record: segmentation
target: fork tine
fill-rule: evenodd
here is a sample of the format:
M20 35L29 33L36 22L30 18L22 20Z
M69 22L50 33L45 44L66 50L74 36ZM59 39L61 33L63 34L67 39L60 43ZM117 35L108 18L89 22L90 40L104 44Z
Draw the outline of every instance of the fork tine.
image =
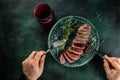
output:
M60 40L52 43L50 47L45 53L46 54L49 52L51 52L49 51L56 47L63 45L66 41L65 39L61 40Z
M64 40L60 40L53 43L52 43L51 47L52 45L53 48L61 45L65 43L66 42L65 38Z

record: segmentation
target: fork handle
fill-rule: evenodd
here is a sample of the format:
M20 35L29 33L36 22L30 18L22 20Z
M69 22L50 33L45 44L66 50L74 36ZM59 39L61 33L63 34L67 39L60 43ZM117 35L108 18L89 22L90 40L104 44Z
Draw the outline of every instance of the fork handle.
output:
M46 50L44 54L46 54L50 52L50 49Z

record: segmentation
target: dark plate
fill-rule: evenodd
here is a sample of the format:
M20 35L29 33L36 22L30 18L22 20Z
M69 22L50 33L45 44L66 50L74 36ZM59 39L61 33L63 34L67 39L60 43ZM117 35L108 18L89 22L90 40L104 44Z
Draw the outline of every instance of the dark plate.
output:
M92 32L90 36L89 41L92 40L93 43L94 41L93 49L98 50L99 46L99 37L96 29L91 22L86 19L82 17L76 16L69 16L65 17L61 18L63 19L58 20L51 30L49 34L48 41L48 47L50 48L51 43L52 43L58 40L62 40L63 38L64 32L63 34L62 27L63 26L64 26L70 22L68 21L77 21L77 23L75 24L80 25L75 29L74 30L73 35L70 35L69 39L66 44L65 48L66 48L71 45L72 41L75 36L75 34L77 30L77 28L81 25L86 23L91 25L92 29ZM62 64L62 65L70 67L75 67L82 66L88 63L95 55L95 53L91 50L89 50L87 54L84 54L80 57L81 58L73 63L65 62L65 64ZM50 52L54 59L61 64L59 59L60 55L61 53L62 55L62 52L60 48L61 47L56 47L58 48L55 48L52 50Z

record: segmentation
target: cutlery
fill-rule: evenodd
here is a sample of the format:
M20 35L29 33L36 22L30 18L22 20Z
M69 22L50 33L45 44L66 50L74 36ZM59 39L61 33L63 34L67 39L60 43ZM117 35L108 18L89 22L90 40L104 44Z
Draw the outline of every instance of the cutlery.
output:
M86 44L86 47L88 47L88 49L94 51L96 55L97 54L99 57L103 58L104 55L100 54L102 53L97 50L93 49L93 47L91 47L95 44L93 43L97 41L95 40L97 39L93 38ZM101 40L100 43L102 43ZM93 45L90 45L91 44Z
M63 40L59 40L54 42L51 44L49 49L45 51L47 52L43 53L46 54L50 52L50 50L51 50L59 46L63 45L66 41L64 38Z
M94 43L87 43L86 45L87 49L86 47L87 51L85 49L85 53L86 53L90 50L94 51L96 54L102 58L103 58L103 55L97 50L93 49L93 46L92 48L93 44ZM91 45L91 44L92 44L92 45Z

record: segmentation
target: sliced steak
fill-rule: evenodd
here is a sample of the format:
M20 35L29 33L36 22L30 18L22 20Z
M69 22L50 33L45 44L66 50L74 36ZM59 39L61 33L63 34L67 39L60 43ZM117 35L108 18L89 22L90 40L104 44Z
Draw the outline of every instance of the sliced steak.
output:
M75 54L79 55L83 54L83 50L78 48L71 47L71 48L67 50Z
M83 40L80 40L74 39L72 43L72 44L75 43L81 43L86 44L87 42Z
M84 49L85 48L85 44L87 43L73 43L72 46L73 48Z
M63 55L68 62L71 63L76 61L72 59L65 53L67 52L63 53Z
M60 57L60 61L63 65L67 60L69 63L72 63L79 59L80 59L81 54L83 54L83 50L85 49L85 45L87 42L90 36L91 32L91 26L88 24L84 24L82 25L78 28L78 29L76 33L75 39L73 39L72 44L63 54L62 53Z
M78 29L76 37L83 36L86 38L88 38L91 33L91 27L89 25L85 24L83 25L79 28Z
M88 39L76 37L75 40L81 42L86 42L86 44Z
M87 29L85 30L89 31L90 30L91 32L91 26L88 24L85 24L81 25L78 29L78 31L81 30Z
M81 38L88 39L89 35L89 33L84 34L80 34L78 33L77 32L76 37Z
M80 57L80 55L75 54L69 51L66 51L67 56L73 60L74 60L74 61L79 59Z
M63 55L62 53L60 56L60 60L61 64L64 64L66 61L64 56Z

